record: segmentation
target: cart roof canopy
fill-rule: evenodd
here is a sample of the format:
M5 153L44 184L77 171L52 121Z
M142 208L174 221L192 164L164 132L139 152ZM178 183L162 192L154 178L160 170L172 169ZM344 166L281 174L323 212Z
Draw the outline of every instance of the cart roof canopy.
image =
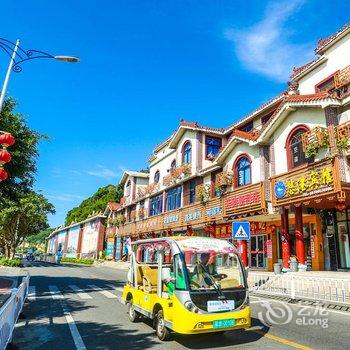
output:
M203 253L223 254L232 253L238 253L237 248L229 242L225 240L205 237L174 236L175 237L166 237L151 239L141 240L131 243L136 245L147 244L166 242L171 245L175 243L179 248L182 252Z

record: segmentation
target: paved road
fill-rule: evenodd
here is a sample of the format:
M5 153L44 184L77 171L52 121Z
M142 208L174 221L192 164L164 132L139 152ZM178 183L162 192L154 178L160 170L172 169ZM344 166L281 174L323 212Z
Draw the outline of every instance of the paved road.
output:
M133 324L128 321L125 307L120 301L122 284L127 272L109 268L66 265L58 266L45 263L34 263L34 266L27 268L31 275L30 303L26 304L24 311L25 318L20 320L14 332L13 349L62 349L66 350L77 349L244 349L346 349L350 347L350 333L348 329L350 322L350 314L339 311L330 312L313 307L306 308L299 305L288 305L290 312L286 312L286 304L278 301L273 301L265 305L266 299L251 298L253 313L253 328L248 331L227 332L223 334L213 334L194 336L175 335L173 340L165 343L158 341L149 322L143 321ZM266 326L259 319L259 314L261 319L266 321Z

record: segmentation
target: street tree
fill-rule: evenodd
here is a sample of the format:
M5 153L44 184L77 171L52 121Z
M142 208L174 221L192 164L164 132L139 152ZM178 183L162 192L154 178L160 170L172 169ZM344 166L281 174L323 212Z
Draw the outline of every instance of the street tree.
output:
M40 141L48 137L30 128L27 124L22 114L15 111L17 104L13 98L7 98L0 113L0 130L9 132L16 138L16 143L11 147L10 152L12 156L12 161L4 166L10 177L5 181L0 182L0 246L6 253L8 257L14 254L15 249L24 238L30 235L35 234L48 227L47 216L50 213L54 213L54 208L42 194L34 192L33 189L37 167L37 161L39 154L38 147Z
M16 247L23 242L26 237L33 235L49 227L47 217L48 214L53 214L55 211L53 206L44 196L33 191L20 194L16 193L16 200L6 200L6 205L0 212L0 245L4 248L7 258L13 257Z

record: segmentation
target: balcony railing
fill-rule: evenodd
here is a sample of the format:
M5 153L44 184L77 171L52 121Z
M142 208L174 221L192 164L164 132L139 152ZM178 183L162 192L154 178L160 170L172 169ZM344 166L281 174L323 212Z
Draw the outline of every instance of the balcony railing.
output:
M216 175L215 184L217 186L228 186L232 185L233 173L224 171Z
M183 164L179 166L172 169L170 169L170 174L164 177L163 180L163 185L166 186L171 186L184 179L192 173L192 169L190 164Z
M307 157L316 156L320 149L325 149L329 151L328 154L331 155L335 155L340 153L344 150L348 152L350 151L350 121L344 123L337 126L330 125L330 126L326 128L318 126L307 132L302 135L302 140L303 150Z
M303 151L307 154L305 155L310 156L317 155L314 153L317 153L320 148L325 148L329 147L330 143L329 136L329 130L326 128L318 126L309 131L302 134L302 139Z
M350 65L336 73L334 77L336 90L337 89L339 89L346 85L350 84Z

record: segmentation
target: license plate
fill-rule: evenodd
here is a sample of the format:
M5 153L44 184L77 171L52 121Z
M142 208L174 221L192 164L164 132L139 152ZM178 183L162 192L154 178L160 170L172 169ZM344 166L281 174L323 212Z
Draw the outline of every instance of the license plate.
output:
M214 329L223 328L227 328L235 326L235 320L233 319L226 319L222 320L217 320L213 321L213 327Z

